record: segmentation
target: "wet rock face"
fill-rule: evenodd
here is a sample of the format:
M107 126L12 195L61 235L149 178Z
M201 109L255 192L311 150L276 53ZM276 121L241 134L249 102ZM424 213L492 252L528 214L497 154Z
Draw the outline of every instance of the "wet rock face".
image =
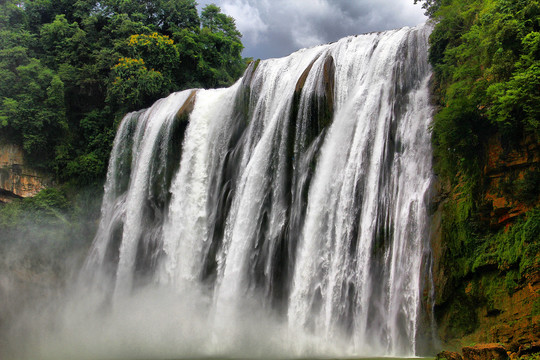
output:
M483 171L485 190L484 201L488 204L482 216L488 220L491 227L496 228L512 223L514 219L523 214L539 203L538 185L540 176L540 145L534 137L528 137L523 139L518 146L509 147L503 145L499 137L491 137L487 145L487 157Z
M498 344L483 344L470 347L464 347L462 350L463 356L463 360L508 360L509 358L507 353L504 347Z
M519 357L533 354L540 353L540 340L536 341L531 343L532 344L523 345L519 346L519 351L518 349L517 356Z
M533 305L540 296L540 271L531 271L522 278L510 289L500 281L516 269L486 266L464 277L459 272L465 268L455 260L459 252L451 248L457 237L444 227L446 219L457 216L453 209L447 212L452 216L445 217L445 205L456 205L462 182L458 179L458 185L453 187L449 180L439 179L434 188L437 194L434 201L431 225L431 240L433 259L433 274L438 332L441 339L447 343L455 339L462 339L463 343L498 342L508 346L516 342L518 347L540 338L540 316L535 311ZM485 151L481 157L482 165L475 202L477 207L471 217L476 218L480 233L492 235L509 231L516 220L526 217L527 212L540 205L540 143L534 137L525 137L518 143L508 144L500 135L495 134L485 143ZM499 280L496 286L494 280ZM517 353L517 348L511 351Z
M306 144L303 146L307 148L312 141L319 136L324 129L329 127L333 119L334 107L335 66L333 57L330 55L325 55L323 62L322 71L315 72L316 80L313 93L310 97L307 104L308 122L306 125ZM317 71L312 68L318 59L317 57L304 71L296 83L292 107L291 115L293 119L293 125L296 125L295 120L298 114L300 98L306 84L308 77L312 71Z
M197 90L192 90L190 95L188 97L184 104L178 111L176 115L177 120L182 121L187 121L189 117L189 116L193 110L197 93Z
M450 351L442 351L437 354L435 360L502 360L533 359L540 355L540 341L536 340L521 346L517 343L510 344L507 348L498 343L484 343L462 348L462 354Z
M50 176L30 167L25 164L23 153L21 148L17 145L11 144L0 143L0 202L9 202L14 199L33 196L52 183Z

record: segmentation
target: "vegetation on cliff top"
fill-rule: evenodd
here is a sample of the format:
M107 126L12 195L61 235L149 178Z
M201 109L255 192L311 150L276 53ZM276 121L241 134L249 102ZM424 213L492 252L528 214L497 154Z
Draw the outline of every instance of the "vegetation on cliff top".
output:
M540 133L540 49L540 2L527 0L491 0L455 1L441 1L433 16L438 22L430 38L430 58L437 79L436 92L441 106L434 125L434 139L439 159L439 170L447 175L453 175L460 172L470 174L475 172L478 166L478 154L482 152L487 137L497 132L509 147L527 135L538 137Z
M199 17L194 0L168 0L150 1L128 0L8 0L0 2L0 134L22 146L32 165L52 170L61 182L70 181L81 185L101 181L105 172L117 122L122 115L129 111L149 106L157 99L178 90L194 87L216 87L229 85L242 74L246 63L241 57L242 46L240 33L236 28L234 19L224 14L214 5L206 6Z

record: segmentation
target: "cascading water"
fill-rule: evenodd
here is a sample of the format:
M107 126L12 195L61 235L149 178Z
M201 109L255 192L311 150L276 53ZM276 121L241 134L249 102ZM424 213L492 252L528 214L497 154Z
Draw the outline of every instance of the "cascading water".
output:
M429 103L427 49L428 25L346 38L335 43L299 51L285 58L252 62L242 79L229 89L181 91L161 100L145 111L128 114L120 125L110 160L99 230L83 271L88 281L101 286L116 300L128 296L145 284L172 289L181 296L194 297L204 305L209 342L227 352L244 320L254 308L279 320L288 351L306 354L306 338L313 354L328 354L338 343L341 355L416 355L422 327L430 324L423 320L422 297L426 290L430 258L427 209L432 175L429 125L432 111Z

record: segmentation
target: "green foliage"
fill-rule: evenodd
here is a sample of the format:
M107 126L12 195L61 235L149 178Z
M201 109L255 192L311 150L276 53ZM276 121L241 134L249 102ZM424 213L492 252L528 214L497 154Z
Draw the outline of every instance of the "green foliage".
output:
M431 16L439 9L439 8L442 4L444 0L414 0L414 4L421 3L422 3L422 8L426 10L424 15Z
M101 174L105 172L108 164L104 161L102 156L100 156L94 152L90 153L81 155L68 163L65 172L67 178L79 178L79 183L83 185L91 184L92 183L91 179L97 174Z
M145 59L149 67L166 73L167 77L172 77L174 71L179 70L179 55L178 50L174 45L174 41L170 39L167 35L160 35L155 32L149 35L141 34L136 34L131 36L128 41L130 56L133 58L140 58Z
M38 211L48 211L52 209L63 210L67 208L68 204L67 200L66 195L61 189L55 188L48 188L39 192L35 197L29 198L25 201L26 208Z
M82 262L90 244L98 223L101 187L82 188L58 187L40 191L35 197L17 200L7 204L0 204L0 252L3 256L0 260L0 272L9 278L13 278L14 286L30 286L33 282L40 287L47 286L47 282L51 281L54 286L61 286L70 274L71 269L70 262ZM19 276L15 279L14 274L32 274L32 277ZM25 302L24 292L17 301ZM10 287L7 294L15 289ZM33 296L43 296L39 292Z
M534 208L508 229L492 230L484 216L489 213L484 202L485 181L483 171L486 161L487 140L495 135L502 140L503 146L512 148L525 138L538 139L540 111L540 2L536 0L430 0L419 1L436 22L430 40L429 60L433 66L435 76L434 89L439 108L432 126L437 173L450 184L452 190L443 210L443 241L447 248L444 261L453 266L452 283L456 286L466 277L485 270L502 272L505 280L499 285L510 292L527 272L538 266L539 211ZM514 178L502 183L503 196L533 206L538 203L538 169L530 169L523 178Z
M0 206L0 227L4 227L8 228L13 227L17 228L19 224L24 223L29 220L41 223L43 218L54 218L59 219L63 222L66 219L60 214L68 209L69 203L64 189L56 188L48 188L41 191L34 197L17 200L12 203L6 204Z
M472 194L475 190L473 183L464 183L464 185L456 189L456 198L446 202L443 209L442 232L444 237L443 241L447 248L447 255L444 261L448 262L447 266L453 270L451 276L456 283L462 278L467 276L471 271L475 257L475 251L482 242L482 229L481 224L476 217L477 210Z
M471 298L464 296L460 296L451 302L447 311L449 322L448 320L449 327L445 329L447 337L453 338L460 337L466 334L468 334L474 331L478 324L478 320L477 315L474 310L474 303L472 303Z
M524 173L522 178L518 178L517 175L511 176L506 180L501 182L500 190L505 197L509 199L523 203L527 205L532 206L540 200L540 169L536 168L531 168Z
M481 233L479 226L474 220L474 210L472 201L462 199L455 202L448 202L444 210L443 229L445 236L445 242L451 257L447 257L447 261L451 261L453 272L450 276L458 283L463 278L487 268L496 269L504 274L514 269L518 272L511 274L506 274L507 278L505 285L510 292L509 286L522 280L524 275L540 267L540 245L537 241L540 237L540 207L527 212L527 217L519 220L508 229L502 229L494 233Z
M468 148L463 148L463 143L477 143L483 134L490 131L498 131L507 136L518 136L524 131L538 136L540 115L538 105L540 98L540 25L539 20L540 6L538 1L475 0L471 1L452 0L440 2L432 17L438 20L430 40L431 47L430 58L435 70L441 106L444 110L440 116L442 121L436 121L434 126L436 141L440 141L441 148L467 158L471 158ZM464 130L464 124L471 121L472 112L475 116L473 123ZM454 136L458 133L465 136L459 139ZM451 158L455 154L448 154Z
M34 1L7 0L0 2L0 130L3 136L21 145L28 159L34 163L54 172L60 181L69 181L81 184L99 183L104 175L115 131L115 125L125 112L151 105L155 100L171 92L192 87L229 86L240 76L246 66L241 57L242 46L241 37L232 18L225 15L214 5L207 6L200 18L194 0L164 0L150 1L128 0L77 0L44 0Z
M458 180L453 174L463 173L472 177L476 176L478 169L478 156L482 151L483 142L487 134L483 132L483 126L482 119L477 108L468 96L464 97L455 98L449 101L447 106L441 109L435 116L432 137L435 144L435 153L439 160L435 165L439 173L453 180ZM455 88L460 87L457 83Z
M64 98L65 89L62 80L53 71L42 64L40 60L28 57L28 51L19 46L10 49L0 50L0 74L5 75L0 80L0 87L3 91L0 101L0 128L14 136L20 143L32 161L48 166L51 159L50 155L68 128Z
M473 267L473 270L485 264L482 254L491 258L500 270L505 270L511 268L518 268L520 276L539 265L540 260L537 255L540 254L540 246L537 241L540 237L540 208L529 211L527 220L522 219L515 224L506 231L501 231L486 238L483 244L477 251L477 259Z
M86 45L86 33L80 29L78 23L74 22L70 24L67 20L64 14L56 15L54 22L43 25L40 32L40 43L45 53L44 57L53 68L55 63L66 63L77 64L78 51L83 51Z
M532 314L530 315L535 316L540 315L540 296L537 296L534 301L533 305ZM537 295L540 295L540 294L537 293Z
M241 43L241 33L236 29L235 20L231 17L221 13L221 9L217 6L213 4L210 4L205 7L202 12L201 16L202 24L203 28L207 28L214 33L222 33L228 37L233 41L236 41L237 43Z
M467 222L474 218L474 212L469 211L469 206L461 200L455 203L449 202L445 209L443 223L444 242L447 247L447 253L443 260L448 262L445 267L451 270L448 276L450 291L441 302L446 319L445 336L460 337L473 331L477 325L476 309L480 306L486 306L488 313L496 314L506 306L501 301L513 293L526 281L528 274L533 273L540 267L540 245L537 241L540 237L540 208L533 209L511 227L492 233L480 234L474 225L467 226ZM468 322L464 319L470 319L475 321Z
M170 81L159 72L153 69L148 70L143 59L120 58L119 63L113 67L114 81L108 89L107 102L121 106L128 103L128 110L133 110L150 105L157 98L167 92L162 90L170 87Z
M518 69L508 82L495 84L489 87L487 93L493 104L488 113L493 120L501 128L507 131L508 127L510 131L513 125L511 120L516 118L521 119L526 130L539 134L540 130L540 110L538 105L540 102L540 64L537 62L524 69Z

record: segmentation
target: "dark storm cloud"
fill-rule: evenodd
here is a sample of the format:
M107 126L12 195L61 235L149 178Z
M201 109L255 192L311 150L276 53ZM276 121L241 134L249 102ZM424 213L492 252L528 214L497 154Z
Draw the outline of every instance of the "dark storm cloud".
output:
M202 6L212 2L221 7L222 11L235 18L237 26L244 36L243 40L245 47L243 55L256 58L264 58L284 56L301 48L335 41L345 36L391 29L419 24L426 20L419 5L414 5L412 0L213 0L200 0Z

